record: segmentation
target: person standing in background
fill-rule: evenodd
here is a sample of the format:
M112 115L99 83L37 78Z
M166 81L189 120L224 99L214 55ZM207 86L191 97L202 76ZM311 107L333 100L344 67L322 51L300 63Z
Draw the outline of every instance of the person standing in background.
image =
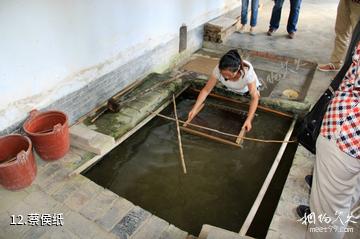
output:
M326 64L319 65L317 69L321 71L339 71L343 63L343 59L345 55L346 50L348 46L348 42L351 36L351 33L355 27L357 23L360 18L360 0L340 0L337 10L337 13L335 27L335 42L333 51L331 55L330 62Z
M287 26L288 37L289 39L293 39L297 30L296 26L298 21L301 3L301 0L290 0L290 11L288 19ZM274 0L275 5L274 5L270 22L270 26L268 31L266 35L271 36L279 27L280 20L281 16L282 7L284 2L284 0Z
M255 35L255 28L257 24L257 19L259 4L259 0L251 0L251 9L250 26L250 33L251 35ZM242 26L240 28L239 32L242 33L245 31L245 27L247 23L248 19L247 14L248 16L248 8L249 2L250 0L242 0L241 15L241 22Z

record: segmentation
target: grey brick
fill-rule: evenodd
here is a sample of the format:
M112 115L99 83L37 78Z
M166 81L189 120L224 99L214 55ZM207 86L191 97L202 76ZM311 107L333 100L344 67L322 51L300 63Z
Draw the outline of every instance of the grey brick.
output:
M115 225L111 232L121 239L123 239L130 238L143 223L149 218L151 214L148 212L139 207L136 207L130 211L123 219L121 219L119 223Z
M24 234L23 238L26 239L38 239L44 235L49 229L49 226L28 226L29 228Z
M162 233L160 237L160 239L185 239L188 234L188 233L178 228L173 225L169 225L169 227L164 231Z
M51 194L55 192L56 191L67 182L68 176L70 172L70 171L66 169L63 169L59 170L48 180L43 184L38 185L42 188L42 190L49 194Z
M81 238L93 238L100 230L101 232L101 228L99 227L94 223L88 220L79 214L75 212L70 212L64 221L64 228L68 230L76 235Z
M106 231L102 231L102 230L98 232L92 239L117 239L117 237L113 234L110 233Z
M56 228L51 228L51 230L49 230L43 235L38 239L78 239L80 238L73 233L63 227L54 227Z
M47 162L47 163L43 170L38 173L40 174L39 177L41 174L41 178L47 178L52 176L57 171L61 169L62 168L60 163L55 161L56 162Z
M106 189L103 190L103 191L98 194L98 196L90 200L86 205L86 206L81 209L80 213L84 216L90 220L94 221L104 215L106 211L110 208L112 204L118 197L117 195L110 191Z
M9 191L3 188L0 188L0 213L2 213L11 208L18 203L20 203L24 198L28 196L28 192L24 191L26 190L16 191Z
M77 168L78 167L77 162L81 161L81 159L80 155L77 154L75 150L74 152L74 147L71 147L69 151L61 160L61 164L64 165L65 168L69 170L73 170Z
M23 225L10 225L12 226L7 226L0 234L0 239L24 238L27 232L30 228L29 226Z
M75 192L80 189L80 187L88 181L88 179L87 179L81 175L77 175L68 180L67 181L64 185L52 194L53 198L60 202L63 202Z
M118 198L113 204L109 210L100 218L95 222L102 226L105 230L109 231L127 214L134 206L132 203L127 200L123 198Z
M11 223L11 219L9 214L5 212L4 213L0 213L0 231L5 229L5 227L6 227Z
M35 192L30 194L29 196L24 199L24 202L31 206L31 209L35 211L32 212L41 213L49 213L49 210L51 210L55 207L57 206L58 202L50 196L43 192L39 191L40 192Z
M95 183L89 180L84 184L76 191L67 198L64 202L68 207L76 211L80 210L82 207L94 197L96 197L98 194L103 188Z
M133 237L135 239L158 239L162 233L169 225L166 221L160 218L153 215L152 215Z

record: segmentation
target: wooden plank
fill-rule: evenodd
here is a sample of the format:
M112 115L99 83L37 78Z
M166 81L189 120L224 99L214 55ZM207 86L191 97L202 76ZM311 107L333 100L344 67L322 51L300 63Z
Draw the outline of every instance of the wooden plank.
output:
M193 134L195 135L204 137L218 142L234 146L240 148L238 147L242 147L238 144L237 144L234 142L227 140L214 136L208 134L195 130L191 129L186 127L180 126L180 129L188 133Z

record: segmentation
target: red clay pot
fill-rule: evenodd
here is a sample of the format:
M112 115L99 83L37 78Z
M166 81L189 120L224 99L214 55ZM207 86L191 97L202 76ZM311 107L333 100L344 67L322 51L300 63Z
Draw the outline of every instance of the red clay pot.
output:
M24 123L23 127L26 133L30 138L34 145L34 147L37 152L42 159L48 161L56 160L61 158L69 151L70 145L69 137L68 118L66 114L60 111L54 111L40 112L36 110L30 111L30 116L28 120Z
M25 136L15 134L6 136L0 138L0 184L7 189L12 190L16 190L24 188L30 185L36 177L37 169L32 149L32 144L29 138Z

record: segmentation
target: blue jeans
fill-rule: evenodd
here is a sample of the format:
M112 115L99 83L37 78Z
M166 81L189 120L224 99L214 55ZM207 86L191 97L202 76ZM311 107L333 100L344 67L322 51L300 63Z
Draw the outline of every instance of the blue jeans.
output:
M257 23L257 19L258 11L259 0L251 0L251 15L250 25L251 27L255 27ZM247 24L247 18L248 8L249 2L250 0L242 0L241 19L241 24L243 25Z
M296 27L298 20L301 2L301 0L290 0L290 13L288 19L287 28L287 32L289 33L296 32L297 28ZM275 4L272 11L272 14L270 22L270 29L274 29L275 30L279 28L279 23L280 21L282 8L284 0L275 0Z

